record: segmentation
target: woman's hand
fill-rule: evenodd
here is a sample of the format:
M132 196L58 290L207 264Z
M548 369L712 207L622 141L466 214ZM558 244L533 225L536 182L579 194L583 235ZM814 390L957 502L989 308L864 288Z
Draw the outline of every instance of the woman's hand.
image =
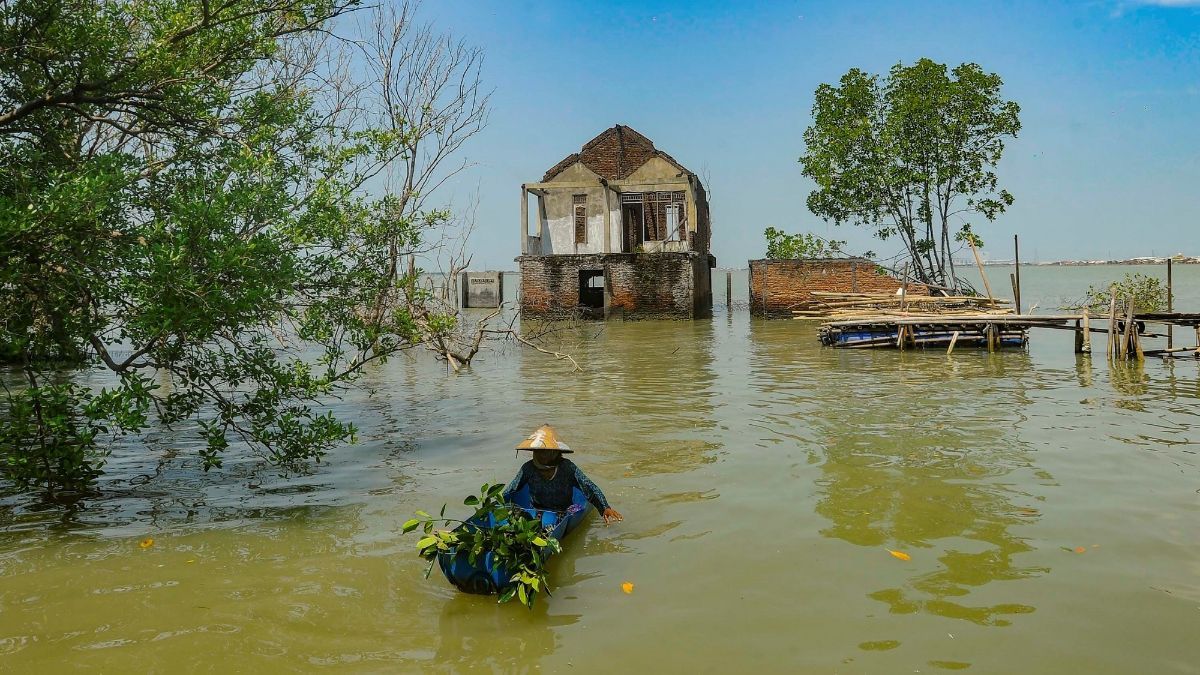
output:
M605 525L609 524L611 522L618 522L623 521L622 515L614 509L610 507L605 509L602 514Z

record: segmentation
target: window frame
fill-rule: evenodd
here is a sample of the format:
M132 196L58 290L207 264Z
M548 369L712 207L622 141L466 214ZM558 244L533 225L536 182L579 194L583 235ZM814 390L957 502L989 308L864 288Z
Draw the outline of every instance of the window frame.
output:
M574 231L574 240L576 245L583 244L587 244L587 194L574 194L572 202L573 210L572 208Z

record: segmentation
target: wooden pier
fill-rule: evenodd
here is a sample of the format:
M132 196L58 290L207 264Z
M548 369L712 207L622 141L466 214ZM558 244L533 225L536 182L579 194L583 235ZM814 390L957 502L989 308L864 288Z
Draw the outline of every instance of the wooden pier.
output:
M944 348L951 353L956 346L982 346L992 351L1006 347L1021 347L1027 344L1030 328L1067 330L1075 333L1075 352L1092 353L1092 334L1107 335L1107 352L1115 359L1143 359L1147 356L1177 357L1182 356L1200 357L1200 313L1159 313L1136 315L1131 307L1119 317L1114 304L1106 321L1098 322L1086 311L1079 314L927 314L865 316L826 322L817 330L821 344L841 348ZM1167 333L1147 332L1147 324L1159 324L1169 327L1191 327L1195 333L1197 346L1148 349L1141 344L1144 338L1166 338Z

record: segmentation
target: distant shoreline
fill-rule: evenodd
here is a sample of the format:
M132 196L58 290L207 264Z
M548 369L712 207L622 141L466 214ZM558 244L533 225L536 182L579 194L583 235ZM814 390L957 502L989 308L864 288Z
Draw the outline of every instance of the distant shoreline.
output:
M1200 264L1200 256L1174 256L1154 257L1148 256L1117 260L1068 260L1041 262L1022 262L1020 266L1087 266L1110 265L1165 265L1169 258L1173 264ZM999 261L993 260L983 262L983 266L1012 266L1014 261ZM956 261L955 264L959 266L973 264L973 261Z

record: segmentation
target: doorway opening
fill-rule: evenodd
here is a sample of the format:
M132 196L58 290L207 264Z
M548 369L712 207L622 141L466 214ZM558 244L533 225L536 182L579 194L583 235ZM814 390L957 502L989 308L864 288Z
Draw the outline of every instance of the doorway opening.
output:
M604 294L605 280L603 270L579 270L579 306L591 309L604 309Z

